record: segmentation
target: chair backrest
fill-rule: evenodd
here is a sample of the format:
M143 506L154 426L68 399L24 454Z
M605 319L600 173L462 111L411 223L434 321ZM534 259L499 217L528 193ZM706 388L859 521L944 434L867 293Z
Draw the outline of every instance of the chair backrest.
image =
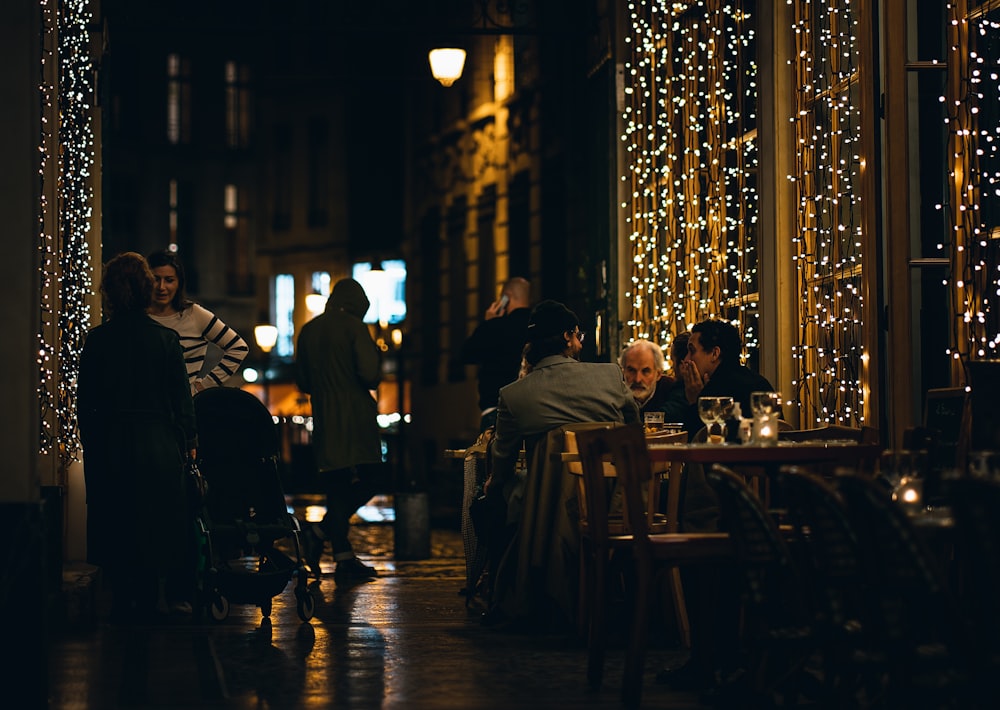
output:
M748 607L748 622L755 624L755 633L766 633L786 629L801 629L809 625L810 617L806 604L802 580L790 551L776 524L742 476L722 465L714 464L705 476L718 498L720 510L720 524L732 537L744 584L744 594Z
M611 456L624 497L624 510L630 532L638 545L647 545L650 523L643 493L653 475L642 425L632 424L611 429L594 429L578 432L577 439L587 494L592 535L607 535L608 525L608 504L605 494L603 467L606 455Z
M841 475L836 480L836 487L846 505L850 522L857 535L866 575L879 605L878 619L883 642L907 653L918 644L930 639L937 641L948 638L954 630L952 620L943 618L953 606L948 596L940 562L933 557L900 507L891 500L887 490L870 479L859 475Z
M959 558L964 600L969 608L969 615L976 623L974 638L981 654L995 653L996 641L1000 636L1000 607L997 603L997 591L1000 587L1000 481L972 478L963 478L950 483L958 544L961 551Z
M563 446L562 451L566 453L579 453L577 442L577 432L594 429L608 429L620 426L618 422L585 422L587 423L566 424L559 429L563 434ZM565 470L577 477L577 498L579 514L579 520L584 529L589 523L589 504L586 492L586 483L583 478L582 461L571 461L565 463ZM608 461L604 461L602 467L603 476L608 479L612 479L615 475L614 467ZM611 485L605 480L604 490L604 497L608 498L611 493ZM610 508L610 499L606 504Z
M834 488L822 478L802 468L789 466L781 469L775 483L785 499L787 518L796 530L804 548L804 570L809 593L819 620L829 627L843 631L859 623L864 629L869 626L874 612L857 536L851 524L844 502Z

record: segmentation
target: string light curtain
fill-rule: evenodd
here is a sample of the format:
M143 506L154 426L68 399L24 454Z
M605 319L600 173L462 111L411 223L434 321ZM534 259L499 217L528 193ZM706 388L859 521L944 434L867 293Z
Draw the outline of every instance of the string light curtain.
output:
M937 248L951 259L952 268L947 283L951 290L954 313L953 341L947 350L956 366L956 381L966 380L964 367L968 360L1000 358L1000 313L995 304L1000 298L1000 81L998 67L1000 55L1000 4L993 2L978 3L973 0L960 0L948 5L949 32L948 75L948 95L939 98L947 107L949 182L948 204L937 206L946 212L950 233Z
M859 24L864 2L791 0L793 14L795 97L794 133L795 137L794 174L789 176L796 189L797 206L795 228L792 236L797 288L800 299L797 341L793 348L794 386L804 427L825 422L859 426L867 422L867 354L864 342L865 303L862 276L865 223L862 205L864 156L862 128Z
M44 0L39 3L42 20L40 87L42 125L39 145L41 202L39 207L40 319L38 352L40 417L39 447L42 454L56 453L64 468L78 456L79 440L76 425L76 382L83 341L90 323L89 297L92 289L90 253L88 243L92 213L91 170L95 161L94 135L92 129L93 63L90 55L88 25L92 19L88 0L62 0L58 4ZM58 62L58 70L45 70L54 62ZM46 182L54 177L54 189ZM47 197L54 194L55 204Z
M757 191L755 2L706 1L683 3L661 1L629 2L629 30L626 38L624 133L626 196L621 206L627 227L630 282L625 286L629 307L625 339L650 338L668 349L673 335L708 317L724 317L741 327L750 355L757 350Z

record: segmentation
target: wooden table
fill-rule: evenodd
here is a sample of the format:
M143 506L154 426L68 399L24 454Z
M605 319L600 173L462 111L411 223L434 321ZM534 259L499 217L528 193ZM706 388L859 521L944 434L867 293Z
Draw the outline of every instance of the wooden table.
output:
M774 472L782 465L829 463L844 462L848 465L854 462L873 462L879 459L882 448L877 444L862 444L854 442L829 440L809 442L780 442L769 446L753 445L694 443L682 444L648 444L650 460L691 463L699 463L706 465L717 463L729 466L758 466L767 469L769 473Z
M696 463L707 467L713 464L720 464L737 469L750 480L751 486L761 498L767 508L771 507L770 483L781 467L788 465L827 465L841 463L845 466L873 468L883 451L878 444L863 444L851 441L825 440L800 442L779 442L769 445L711 444L707 443L669 444L649 444L648 448L651 461L669 462L673 464Z

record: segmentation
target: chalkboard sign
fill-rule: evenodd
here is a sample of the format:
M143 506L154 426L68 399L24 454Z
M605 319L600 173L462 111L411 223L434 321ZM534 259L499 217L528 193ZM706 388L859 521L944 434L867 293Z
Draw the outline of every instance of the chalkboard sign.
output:
M926 394L924 418L924 427L929 430L936 430L939 434L938 442L940 446L954 449L958 442L960 437L967 395L965 388L943 388L929 389Z

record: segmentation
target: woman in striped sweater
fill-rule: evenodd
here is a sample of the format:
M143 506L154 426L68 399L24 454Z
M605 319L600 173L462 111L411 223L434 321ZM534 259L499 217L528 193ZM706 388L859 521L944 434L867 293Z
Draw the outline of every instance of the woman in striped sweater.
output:
M151 254L147 259L155 278L155 288L149 314L155 321L177 332L182 346L189 379L193 395L209 387L220 386L236 372L248 353L248 345L242 337L210 311L188 299L185 293L185 278L182 264L175 254L165 251ZM210 341L222 351L221 359L210 371L202 373Z

